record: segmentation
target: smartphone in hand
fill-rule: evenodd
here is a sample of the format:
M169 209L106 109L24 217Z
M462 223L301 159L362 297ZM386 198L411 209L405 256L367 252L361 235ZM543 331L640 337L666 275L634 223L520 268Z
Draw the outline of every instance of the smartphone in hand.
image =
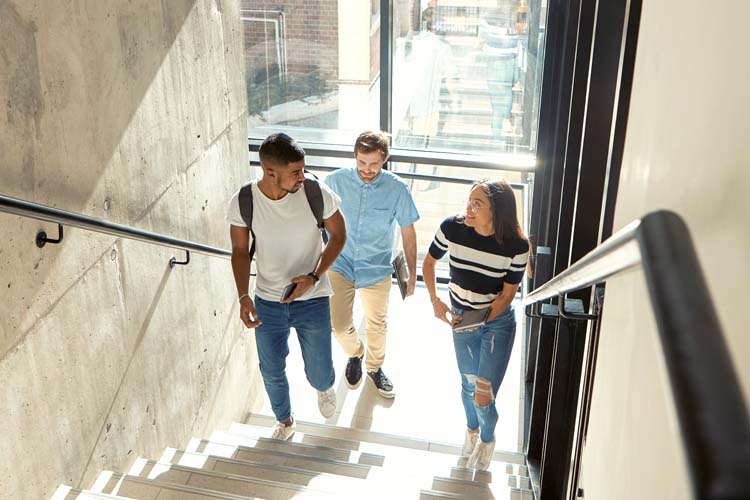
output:
M280 299L280 302L285 300L289 298L295 289L297 285L297 283L291 283L285 287L282 293L282 295Z

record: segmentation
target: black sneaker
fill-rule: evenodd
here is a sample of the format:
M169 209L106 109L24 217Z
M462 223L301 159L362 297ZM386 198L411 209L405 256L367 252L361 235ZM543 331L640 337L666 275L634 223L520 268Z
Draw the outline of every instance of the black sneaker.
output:
M345 371L345 378L347 386L351 389L356 389L360 385L362 378L362 361L363 355L358 357L350 357L347 363Z
M384 373L380 367L376 372L368 372L368 376L370 377L377 388L379 393L384 397L389 398L395 397L395 392L393 388L393 385L386 375Z

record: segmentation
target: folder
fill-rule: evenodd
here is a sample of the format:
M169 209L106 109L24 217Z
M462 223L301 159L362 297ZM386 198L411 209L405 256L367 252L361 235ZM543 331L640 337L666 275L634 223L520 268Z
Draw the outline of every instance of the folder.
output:
M405 258L403 251L400 251L393 261L392 266L394 271L392 276L396 279L402 298L405 299L406 297L408 283L408 276L409 276Z
M490 313L490 309L488 306L487 308L467 310L461 316L461 321L453 327L453 332L459 333L478 328L485 324Z

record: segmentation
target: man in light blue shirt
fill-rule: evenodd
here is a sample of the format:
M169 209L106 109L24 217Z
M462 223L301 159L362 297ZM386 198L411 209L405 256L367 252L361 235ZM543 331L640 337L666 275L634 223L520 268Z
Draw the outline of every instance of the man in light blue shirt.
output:
M416 281L416 257L417 253L415 224L419 216L410 192L405 182L392 173L382 168L389 155L388 137L384 132L369 131L361 133L354 145L356 168L343 168L328 175L324 182L341 198L341 207L347 226L347 241L343 251L328 272L334 294L331 300L331 315L334 334L349 358L345 373L346 384L352 389L358 387L362 378L362 361L366 349L358 338L353 323L353 303L355 291L359 292L366 318L367 349L365 362L368 374L382 396L391 398L395 396L393 385L382 371L385 354L388 300L390 294L392 267L392 253L396 223L400 227L409 276L406 295L413 294Z

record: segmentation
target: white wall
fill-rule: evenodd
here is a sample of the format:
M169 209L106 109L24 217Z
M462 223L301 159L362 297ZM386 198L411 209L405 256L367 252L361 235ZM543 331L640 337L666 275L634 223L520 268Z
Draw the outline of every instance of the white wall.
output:
M138 455L154 457L165 446L183 446L191 435L203 435L258 407L261 393L254 342L240 327L229 261L193 254L191 265L169 270L170 249L67 228L64 243L37 250L33 240L39 228L55 235L54 225L0 213L0 436L0 497L17 499L46 498L60 482L88 487L101 468L122 469ZM10 0L0 2L0 193L124 224L228 249L224 211L232 192L248 177L243 46L236 0L164 0L41 2Z
M708 3L695 0L644 0L630 112L615 220L615 230L650 211L667 208L680 214L689 226L732 355L745 398L750 402L750 337L746 332L746 292L750 278L750 233L747 221L750 210L750 127L750 59L747 54L746 20L750 18L750 2L736 0ZM686 465L668 381L641 271L608 282L589 432L584 457L582 482L586 499L690 499Z

